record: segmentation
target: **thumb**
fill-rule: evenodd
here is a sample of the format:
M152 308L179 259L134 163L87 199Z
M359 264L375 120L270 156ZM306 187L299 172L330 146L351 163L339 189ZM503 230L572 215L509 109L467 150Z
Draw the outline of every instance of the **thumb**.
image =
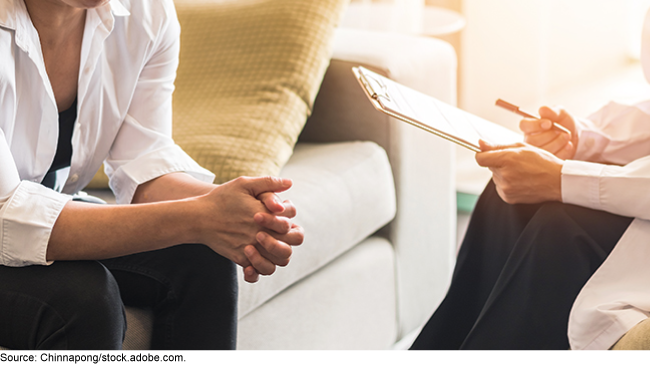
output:
M517 143L506 145L493 145L483 140L479 140L479 144L482 150L482 151L475 154L475 159L479 166L491 168L497 168L502 167L505 161L504 159L512 153L513 149L524 147L527 146L523 143Z
M245 183L244 187L250 192L252 196L256 197L262 193L267 192L282 192L288 190L292 186L292 182L290 179L267 176L267 177L252 178L247 182Z
M495 149L495 146L481 139L479 141L479 146L482 152L490 151Z
M526 146L522 143L517 143L506 145L499 145L490 143L481 139L479 141L479 146L482 152L501 150L512 148L521 147Z

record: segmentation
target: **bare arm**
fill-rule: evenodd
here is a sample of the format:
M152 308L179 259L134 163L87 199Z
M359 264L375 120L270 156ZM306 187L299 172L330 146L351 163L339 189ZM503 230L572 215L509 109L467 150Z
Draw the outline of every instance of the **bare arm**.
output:
M246 279L253 282L257 280L258 274L273 274L276 265L287 265L292 250L288 243L295 245L302 243L303 236L301 228L297 227L286 218L270 214L264 204L256 198L266 192L277 192L289 189L291 181L272 178L240 178L219 186L208 185L183 174L175 174L156 179L143 186L144 190L137 191L133 201L143 204L107 206L71 202L66 205L54 226L48 247L47 260L98 259L163 248L182 243L202 243L245 268ZM270 231L274 235L264 235ZM154 198L161 202L153 202Z
M190 200L185 200L139 205L98 205L75 202L69 202L62 211L54 226L48 245L47 256L48 261L64 260L101 259L164 248L186 242L197 242L191 235L196 231L196 221L191 219L197 212L192 208L195 203Z
M216 185L200 181L185 173L179 172L167 174L140 185L137 188L133 198L132 203L148 203L175 200L199 196L206 194L214 189Z

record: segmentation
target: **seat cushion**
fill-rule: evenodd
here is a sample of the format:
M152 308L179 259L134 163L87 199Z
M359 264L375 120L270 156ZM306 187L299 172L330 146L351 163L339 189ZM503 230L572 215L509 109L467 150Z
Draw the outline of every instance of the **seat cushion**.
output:
M327 144L297 144L293 155L279 175L292 179L294 184L290 190L282 194L281 198L291 200L297 208L298 212L295 222L304 228L306 241L300 246L295 248L291 263L286 267L278 269L272 276L262 277L257 284L245 283L239 270L240 287L239 318L243 317L278 293L329 263L389 222L394 217L396 208L394 187L390 165L383 149L371 142L344 142Z
M323 268L288 289L264 304L239 321L237 345L238 349L306 350L315 349L358 349L365 350L390 348L395 342L397 336L396 321L396 297L394 255L393 246L385 239L371 236Z

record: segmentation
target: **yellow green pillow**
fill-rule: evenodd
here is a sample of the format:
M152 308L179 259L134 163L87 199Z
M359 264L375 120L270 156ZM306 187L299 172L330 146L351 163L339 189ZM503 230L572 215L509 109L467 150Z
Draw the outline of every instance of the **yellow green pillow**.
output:
M239 0L233 1L175 0L181 27L181 56L173 102L175 141L202 166L216 174L216 184L241 176L277 175L292 153L293 148L309 114L330 58L334 30L349 0Z
M220 183L242 176L277 175L292 153L296 141L310 112L330 58L334 31L349 0L174 0L181 25L181 49L180 62L173 99L173 135L176 142L202 166L216 174L215 182ZM108 186L102 169L89 186Z

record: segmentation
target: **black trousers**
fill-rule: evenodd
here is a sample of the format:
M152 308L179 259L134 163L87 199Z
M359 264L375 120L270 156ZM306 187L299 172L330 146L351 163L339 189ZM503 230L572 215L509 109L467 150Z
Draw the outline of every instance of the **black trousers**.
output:
M568 349L567 326L571 307L580 290L607 257L631 222L629 218L562 203L548 203L532 205L510 205L500 199L491 181L478 201L459 253L451 284L446 297L425 326L411 348L416 350L429 349L499 349L503 350Z
M236 340L237 279L234 263L217 254L205 246L196 244L187 244L160 250L100 261L59 261L50 266L8 267L0 266L0 345L13 349L121 349L126 325L123 305L150 308L154 315L152 349L234 349Z

